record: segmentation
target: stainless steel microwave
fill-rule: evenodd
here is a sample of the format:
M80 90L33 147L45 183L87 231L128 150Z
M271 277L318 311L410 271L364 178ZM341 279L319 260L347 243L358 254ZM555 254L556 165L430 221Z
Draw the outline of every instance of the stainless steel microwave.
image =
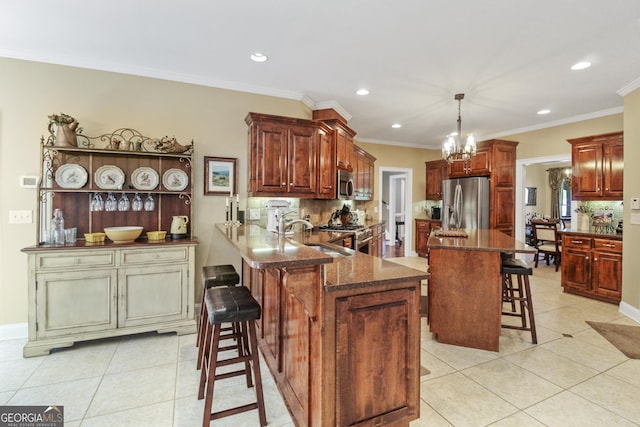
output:
M349 172L341 170L338 170L337 175L337 199L348 200L353 200L354 190L353 175Z

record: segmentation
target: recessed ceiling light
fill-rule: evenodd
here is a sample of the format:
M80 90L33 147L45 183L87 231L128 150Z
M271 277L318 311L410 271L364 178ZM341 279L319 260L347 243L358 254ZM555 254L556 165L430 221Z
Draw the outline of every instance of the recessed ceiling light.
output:
M390 127L397 129L397 128L401 128L403 126L399 123L395 123Z
M542 109L537 112L538 115L545 115L550 113L552 111L548 109Z
M591 66L591 63L587 61L581 61L571 66L571 70L580 70L585 69Z
M356 91L356 94L362 96L368 95L370 93L368 89L365 89L363 88Z
M268 57L265 55L261 53L256 52L250 56L251 60L255 61L256 62L264 62L268 60Z

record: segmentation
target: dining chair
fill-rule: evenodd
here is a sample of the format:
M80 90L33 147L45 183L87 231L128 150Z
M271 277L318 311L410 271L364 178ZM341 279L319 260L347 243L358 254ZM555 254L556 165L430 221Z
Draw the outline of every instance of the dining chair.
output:
M533 219L531 222L533 234L533 238L534 246L538 249L538 253L535 258L535 262L534 266L536 269L541 255L548 265L550 264L550 259L552 258L555 265L555 270L558 271L561 260L561 254L562 250L560 237L558 232L560 225L560 220L558 219L543 220L537 219Z

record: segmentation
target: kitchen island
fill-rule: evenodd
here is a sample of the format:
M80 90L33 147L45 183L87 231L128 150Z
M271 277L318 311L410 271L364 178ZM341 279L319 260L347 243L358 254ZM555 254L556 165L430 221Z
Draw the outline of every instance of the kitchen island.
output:
M493 351L498 351L501 328L502 286L500 270L501 262L501 253L536 253L536 249L527 245L497 230L481 229L465 229L466 237L457 237L437 236L435 230L428 239L429 257L428 311L430 331L435 334L438 342Z
M243 284L249 288L262 307L262 315L256 326L261 351L297 426L408 426L411 420L419 418L420 324L420 281L429 277L426 273L328 243L341 236L330 232L302 232L289 236L278 235L255 225L232 227L217 225L217 231L226 237L243 259Z

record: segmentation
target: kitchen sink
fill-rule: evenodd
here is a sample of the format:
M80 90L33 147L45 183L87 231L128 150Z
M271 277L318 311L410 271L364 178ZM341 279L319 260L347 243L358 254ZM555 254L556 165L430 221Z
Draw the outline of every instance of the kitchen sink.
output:
M350 256L354 255L352 250L331 245L307 244L306 246L312 249L317 250L331 256L336 258L341 257Z

